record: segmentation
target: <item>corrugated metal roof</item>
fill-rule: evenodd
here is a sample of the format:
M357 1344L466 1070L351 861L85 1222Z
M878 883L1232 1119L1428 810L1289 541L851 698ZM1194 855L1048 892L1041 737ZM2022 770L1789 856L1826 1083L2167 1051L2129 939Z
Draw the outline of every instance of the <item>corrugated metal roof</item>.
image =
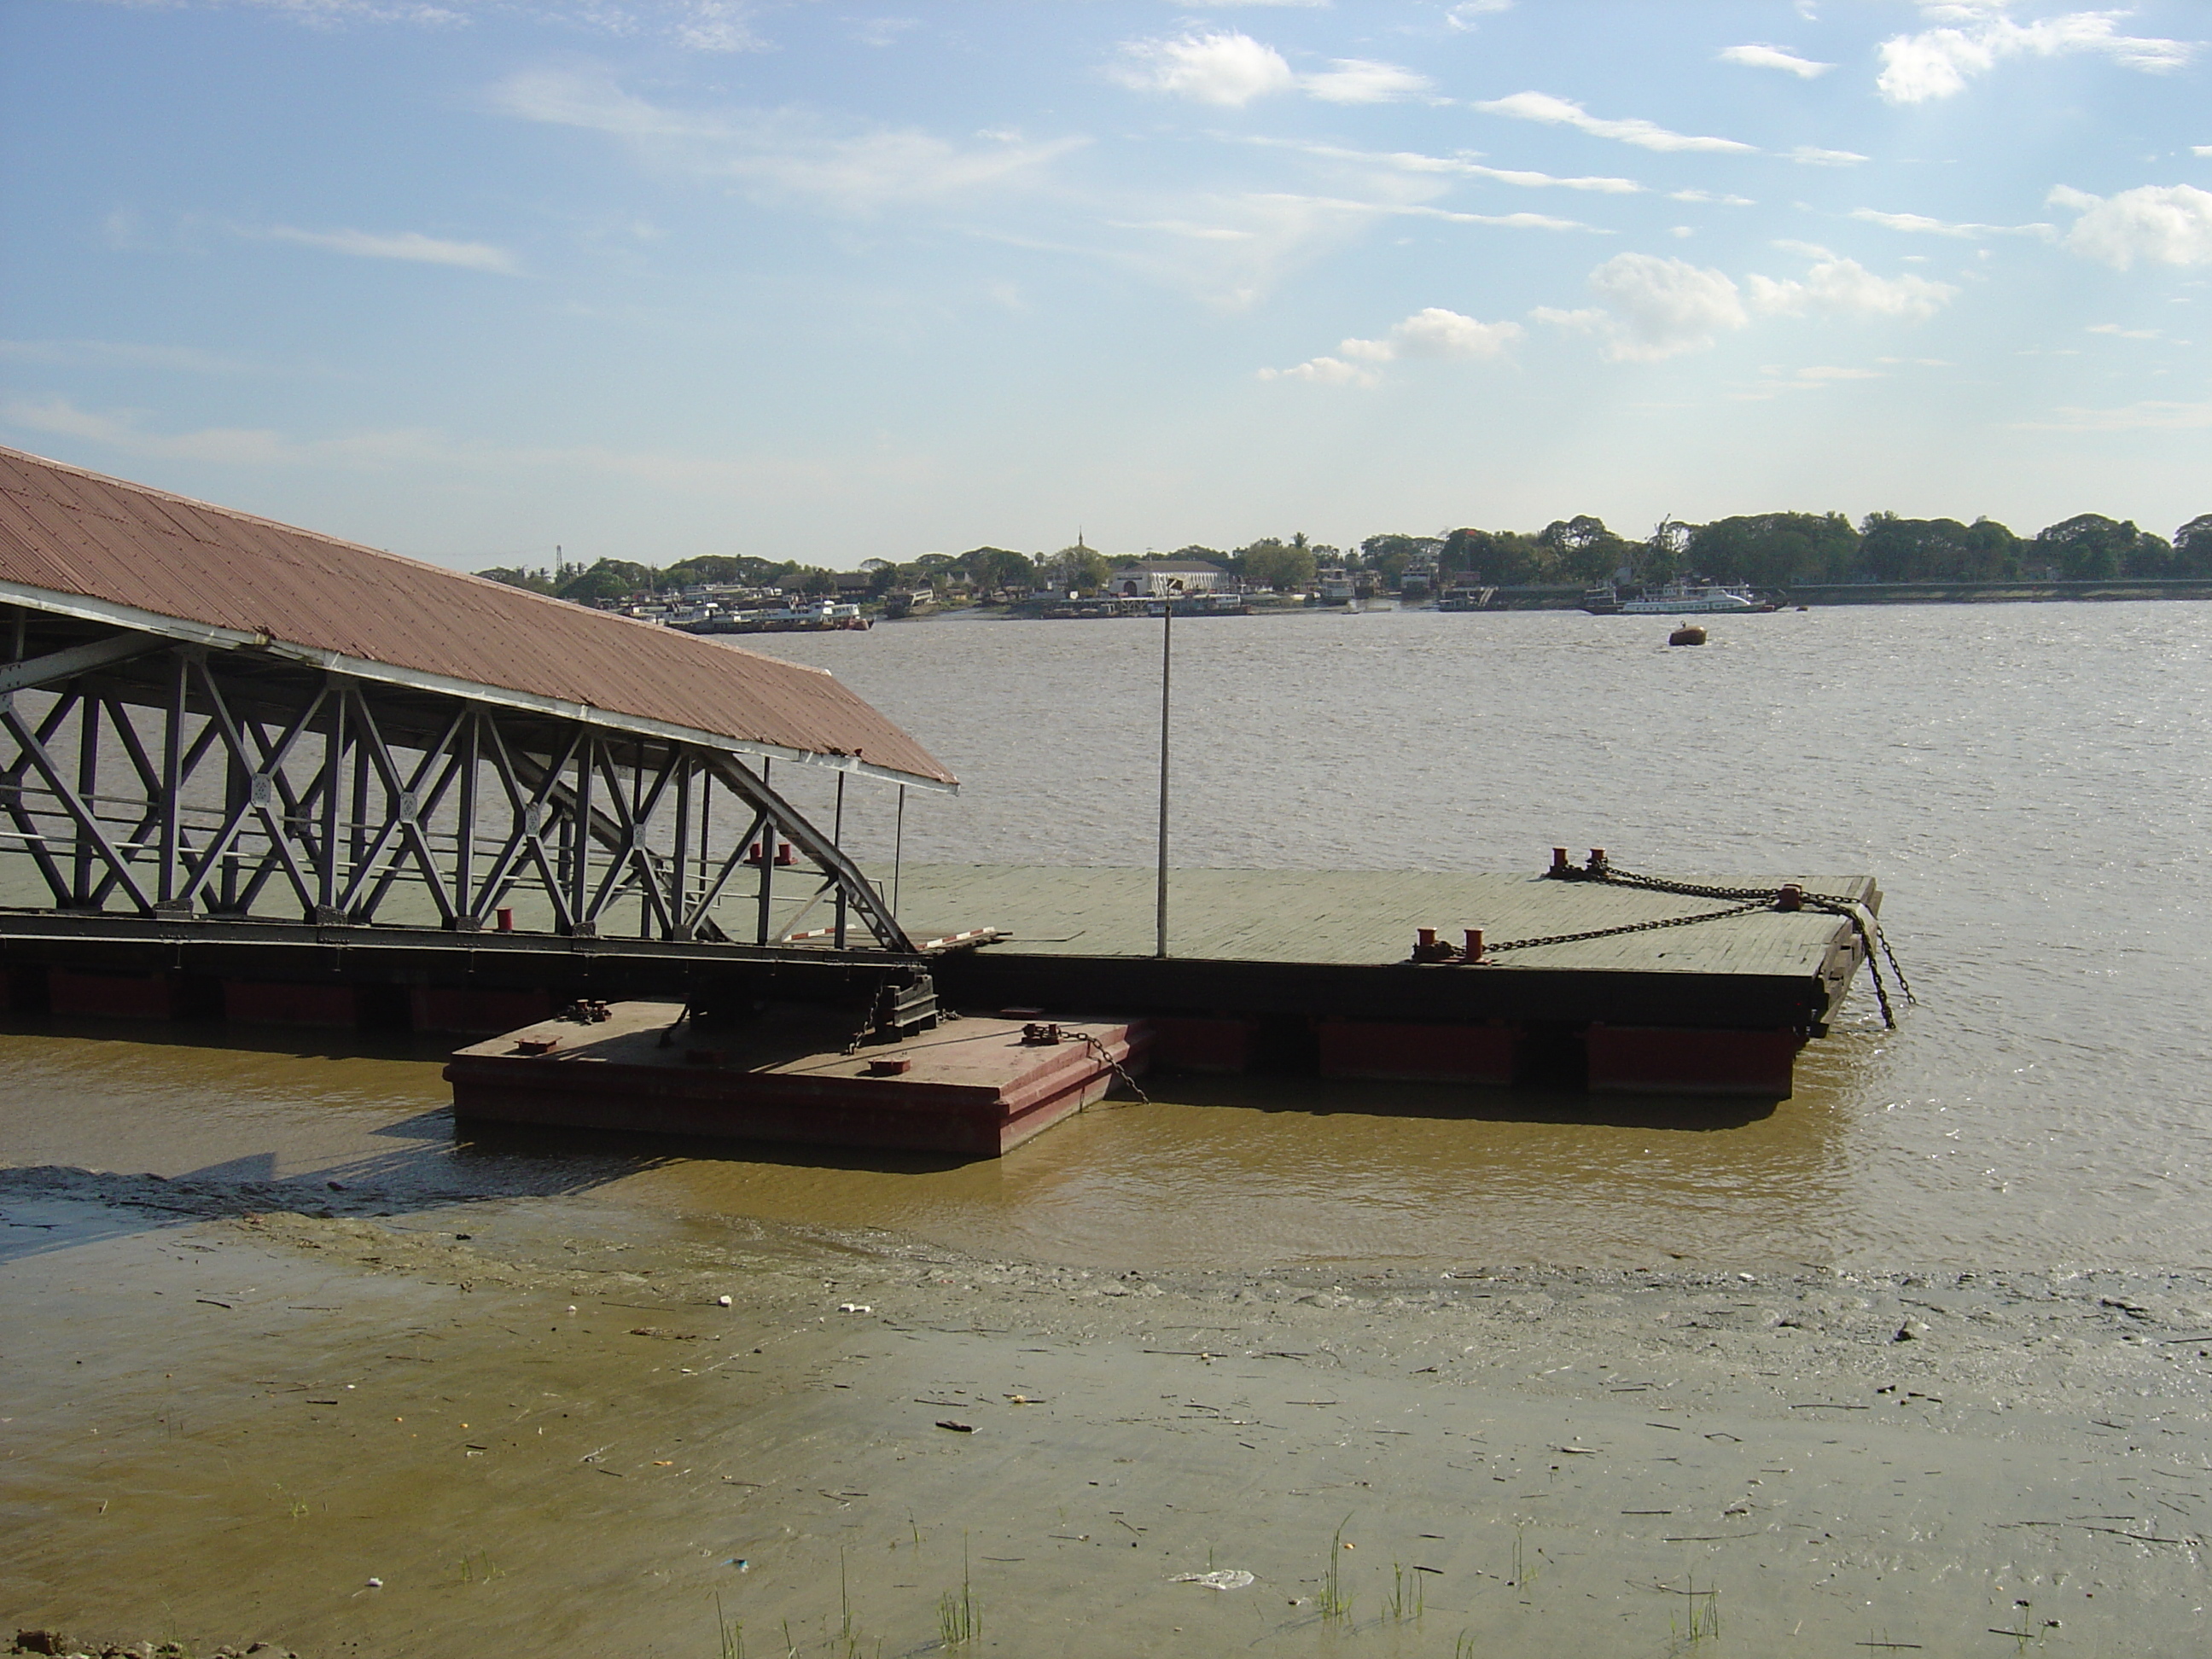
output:
M866 769L942 787L956 782L924 748L826 672L787 662L0 447L0 583L267 640L273 647L383 667L410 675L599 711L609 723L807 757L859 761Z

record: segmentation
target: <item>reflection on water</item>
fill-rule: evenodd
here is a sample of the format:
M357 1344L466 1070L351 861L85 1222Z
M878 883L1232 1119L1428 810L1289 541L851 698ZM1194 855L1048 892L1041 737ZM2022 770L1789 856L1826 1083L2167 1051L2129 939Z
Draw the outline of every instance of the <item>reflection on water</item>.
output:
M258 1179L351 1179L413 1195L592 1191L609 1201L904 1231L968 1249L1112 1264L1279 1261L1827 1262L1972 1265L2201 1262L2212 1245L2207 1164L2212 902L2212 741L2201 714L2212 684L2203 608L2172 604L1850 610L1722 619L1702 652L1671 651L1638 619L1422 613L1207 620L1177 630L1179 861L1237 868L1536 868L1552 844L1606 845L1622 866L1729 875L1787 866L1879 876L1888 922L1924 1005L1884 1034L1864 1006L1801 1059L1797 1097L1764 1114L1261 1079L1163 1083L1161 1103L1087 1114L997 1162L962 1165L524 1133L453 1140L434 1048L356 1042L214 1049L199 1036L16 1024L0 1158ZM1152 626L942 623L758 643L830 667L929 743L968 782L957 801L909 801L905 848L912 860L1142 865L1152 813L1146 720L1158 635ZM889 854L890 803L863 789L848 798L856 851Z

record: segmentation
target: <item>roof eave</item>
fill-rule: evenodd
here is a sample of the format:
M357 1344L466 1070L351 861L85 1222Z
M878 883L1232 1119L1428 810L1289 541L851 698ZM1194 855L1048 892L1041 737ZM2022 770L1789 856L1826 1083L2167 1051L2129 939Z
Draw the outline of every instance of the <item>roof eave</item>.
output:
M817 752L701 730L647 717L371 660L96 599L0 580L0 599L46 612L153 634L184 643L222 649L254 649L361 679L502 707L629 733L835 770L896 785L946 793L958 793L959 781L888 768L853 755Z

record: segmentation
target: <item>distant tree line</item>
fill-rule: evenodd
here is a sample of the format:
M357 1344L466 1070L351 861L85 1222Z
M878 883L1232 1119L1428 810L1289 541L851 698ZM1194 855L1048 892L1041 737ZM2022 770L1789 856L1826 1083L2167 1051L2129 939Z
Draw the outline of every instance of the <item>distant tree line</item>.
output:
M1870 514L1856 527L1842 514L1776 513L1723 518L1701 526L1664 521L1645 538L1629 541L1590 516L1554 522L1535 534L1460 528L1445 538L1439 571L1499 586L1599 583L1626 571L1632 582L1661 582L1693 574L1720 581L1774 587L1846 583L2212 579L2212 514L2199 515L2171 538L2101 515L2081 514L2023 538L1996 520L1911 520L1892 513Z
M2212 579L2212 513L2182 525L2172 538L2094 514L2079 514L2023 538L1994 520L1908 519L1889 512L1869 514L1856 526L1842 513L1741 514L1698 525L1665 520L1643 538L1623 538L1592 515L1556 520L1535 532L1459 528L1440 536L1370 535L1352 550L1312 543L1304 533L1261 538L1231 550L1192 544L1142 559L1200 560L1217 564L1249 587L1293 592L1311 588L1322 568L1369 572L1381 586L1397 589L1410 568L1431 568L1439 586L1455 580L1498 586L1594 585L1619 578L1647 585L1688 576L1774 588L1839 583ZM616 559L535 569L495 566L477 574L588 605L709 583L828 594L840 590L839 573L790 561L710 554L659 568ZM955 556L932 552L906 563L872 558L860 565L875 597L897 588L965 591L983 600L1044 588L1098 592L1115 562L1080 541L1055 552L1030 554L987 544Z

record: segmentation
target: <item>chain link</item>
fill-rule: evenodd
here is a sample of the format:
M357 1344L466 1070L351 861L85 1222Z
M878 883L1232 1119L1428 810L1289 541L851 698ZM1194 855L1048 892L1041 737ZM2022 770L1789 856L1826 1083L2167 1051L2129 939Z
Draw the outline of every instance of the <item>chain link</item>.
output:
M1484 945L1483 956L1693 925L1768 909L1783 899L1784 890L1730 887L1675 881L1619 870L1607 865L1593 869L1572 870L1562 878L1695 898L1738 901L1729 908L1687 916L1626 924L1571 934L1540 937ZM1917 1000L1877 920L1862 902L1843 896L1799 890L1800 907L1839 916L1850 922L1866 962L1886 1029L1896 1029L1896 1018L1876 952L1887 962L1907 1005L1917 1005Z

